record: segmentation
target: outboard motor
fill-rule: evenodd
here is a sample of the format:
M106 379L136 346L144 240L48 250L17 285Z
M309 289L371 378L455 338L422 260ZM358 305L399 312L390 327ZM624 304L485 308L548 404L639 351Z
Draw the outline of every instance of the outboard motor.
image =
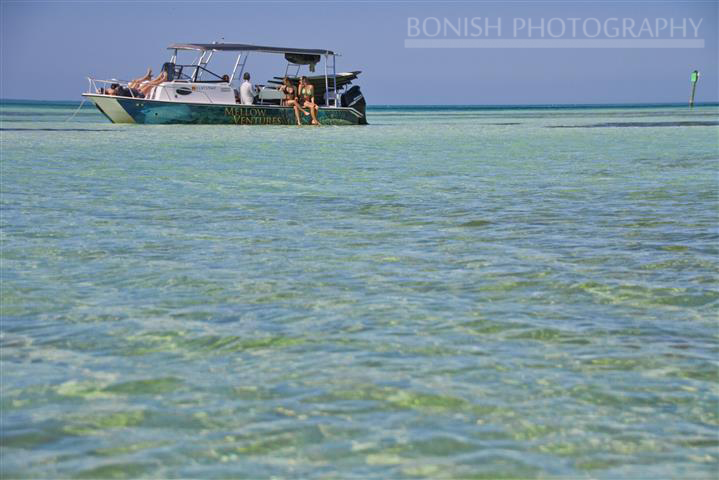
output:
M365 125L367 124L366 115L366 102L362 94L358 85L355 85L341 95L340 101L342 107L351 107L358 111L362 116L359 121L359 123Z

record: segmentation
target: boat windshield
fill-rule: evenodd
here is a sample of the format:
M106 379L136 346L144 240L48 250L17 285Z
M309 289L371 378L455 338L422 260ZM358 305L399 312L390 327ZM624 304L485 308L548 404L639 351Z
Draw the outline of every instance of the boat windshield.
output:
M202 66L194 65L182 65L174 64L174 74L173 79L176 81L199 82L204 83L219 83L224 81L221 76L213 72Z

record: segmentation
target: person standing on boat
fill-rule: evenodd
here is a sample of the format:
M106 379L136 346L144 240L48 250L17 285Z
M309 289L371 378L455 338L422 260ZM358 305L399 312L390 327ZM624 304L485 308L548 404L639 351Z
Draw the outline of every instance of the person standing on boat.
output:
M314 95L314 89L313 85L308 83L306 77L302 76L300 80L299 89L300 89L301 105L302 107L309 108L312 118L312 125L321 125L317 119L318 106L316 105Z
M245 72L243 76L244 81L241 85L240 90L241 103L244 105L251 105L254 103L254 99L258 94L256 87L250 82L250 72Z

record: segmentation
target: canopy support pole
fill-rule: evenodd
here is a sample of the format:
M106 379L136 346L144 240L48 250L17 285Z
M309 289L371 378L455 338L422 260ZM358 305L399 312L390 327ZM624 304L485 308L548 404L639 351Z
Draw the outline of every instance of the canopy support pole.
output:
M242 56L242 54L241 52L238 56L233 69L232 74L230 77L229 83L231 84L234 80L237 69Z
M196 82L198 79L198 75L200 71L200 66L201 66L207 51L203 51L201 55L197 60L197 65L196 63L195 68L191 78L192 82Z
M329 91L328 70L328 56L329 55L325 54L325 60L324 64L325 74L325 106L328 107L329 105Z
M201 77L204 69L211 59L214 53L214 50L213 50L209 52L209 55L207 59L202 62L199 66L203 68L198 68L198 75L196 75L196 80L199 80Z
M239 71L238 79L242 80L242 77L245 67L247 59L249 56L249 52L242 52L246 54L245 55L243 60L241 64L240 73ZM242 54L243 53L239 54L242 55Z
M336 56L332 55L333 64L332 68L333 72L333 77L334 107L338 107L337 85L336 72Z

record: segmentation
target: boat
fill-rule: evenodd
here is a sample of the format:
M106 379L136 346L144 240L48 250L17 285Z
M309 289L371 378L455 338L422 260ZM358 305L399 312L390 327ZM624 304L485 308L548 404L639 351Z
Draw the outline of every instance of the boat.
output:
M308 68L307 81L314 86L318 121L324 125L367 125L366 103L358 85L352 85L361 71L336 72L336 58L339 54L327 49L288 48L229 43L188 44L171 44L172 57L161 68L168 76L144 97L129 87L129 81L105 80L88 77L89 88L82 96L89 100L113 123L157 124L296 125L293 107L282 105L283 94L277 89L285 76L297 87L304 66ZM281 55L286 62L285 75L273 77L259 87L259 93L251 105L240 104L238 90L233 87L243 75L249 55L255 53ZM232 52L238 54L231 75L219 75L208 68L209 62L217 52ZM194 53L196 58L190 64L178 63L178 54ZM324 65L324 75L311 75L319 63ZM310 116L300 114L302 124L310 124ZM109 95L104 92L112 85L116 85L112 90L120 94Z

